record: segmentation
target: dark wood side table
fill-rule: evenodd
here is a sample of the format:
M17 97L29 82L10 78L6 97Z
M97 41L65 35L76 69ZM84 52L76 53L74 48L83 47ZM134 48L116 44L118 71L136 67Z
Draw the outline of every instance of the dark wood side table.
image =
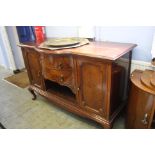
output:
M126 124L126 128L130 128L136 129L141 128L145 129L148 128L152 128L153 119L155 110L155 72L151 70L147 70L143 71L139 70L135 70L131 75L131 87L128 105L127 112Z

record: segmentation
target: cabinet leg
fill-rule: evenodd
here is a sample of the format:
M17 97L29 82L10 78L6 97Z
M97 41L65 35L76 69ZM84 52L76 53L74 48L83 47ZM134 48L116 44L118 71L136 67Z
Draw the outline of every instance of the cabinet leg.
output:
M1 123L0 124L0 128L5 129L6 129Z
M111 129L112 127L112 125L110 124L101 124L104 129Z
M35 90L33 90L30 88L28 88L29 91L33 96L32 100L35 100L36 99L36 95L34 91Z

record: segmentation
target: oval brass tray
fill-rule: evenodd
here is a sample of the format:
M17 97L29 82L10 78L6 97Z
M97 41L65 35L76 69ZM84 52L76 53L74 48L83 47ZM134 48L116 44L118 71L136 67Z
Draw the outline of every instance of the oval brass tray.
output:
M76 45L80 43L80 40L77 38L57 38L55 39L51 39L45 42L45 44L46 46L59 47L71 46Z

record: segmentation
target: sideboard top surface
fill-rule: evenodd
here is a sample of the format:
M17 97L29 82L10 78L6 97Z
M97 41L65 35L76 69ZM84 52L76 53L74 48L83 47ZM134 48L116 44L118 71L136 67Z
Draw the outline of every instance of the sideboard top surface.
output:
M111 60L115 60L132 50L133 48L137 46L136 44L128 43L110 42L96 41L94 42L90 42L89 44L79 47L67 49L55 50L49 50L38 48L38 45L34 43L26 43L18 45L21 47L26 47L33 48L39 52L42 52L54 54L69 54L82 55L97 58L101 58Z

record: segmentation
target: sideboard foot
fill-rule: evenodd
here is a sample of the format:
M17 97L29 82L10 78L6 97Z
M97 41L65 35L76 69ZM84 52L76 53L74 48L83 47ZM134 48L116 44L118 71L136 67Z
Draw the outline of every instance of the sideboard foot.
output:
M30 88L28 88L29 92L33 95L32 100L36 100L36 94L35 94L34 90L33 90Z
M104 129L111 129L112 127L112 125L110 124L101 124Z

